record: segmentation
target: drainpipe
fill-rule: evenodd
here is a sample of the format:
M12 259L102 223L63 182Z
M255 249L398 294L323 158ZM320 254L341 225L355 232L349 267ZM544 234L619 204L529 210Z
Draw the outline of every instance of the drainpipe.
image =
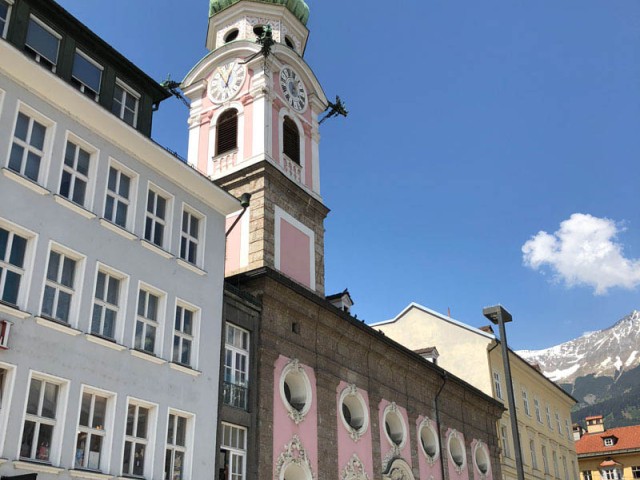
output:
M250 204L251 194L249 193L243 193L240 198L240 203L242 207L242 211L241 212L234 222L226 232L225 234L225 238L228 237L231 232L240 220L248 208Z
M435 417L438 434L438 438L440 449L440 464L441 470L442 480L445 480L445 470L444 461L445 457L443 451L443 445L441 428L440 421L440 417L438 405L438 401L439 397L443 390L448 378L447 372L443 371L441 375L443 382L435 397Z

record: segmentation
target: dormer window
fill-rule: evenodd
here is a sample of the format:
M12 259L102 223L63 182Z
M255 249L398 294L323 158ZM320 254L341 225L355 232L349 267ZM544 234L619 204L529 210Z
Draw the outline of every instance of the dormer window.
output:
M0 37L5 39L8 28L9 19L11 8L11 4L4 0L0 0Z
M295 122L290 118L285 116L283 123L283 153L291 160L300 166L300 136L298 128Z
M615 445L615 437L606 437L602 440L604 440L604 446L606 447L610 447Z
M137 125L137 120L140 95L133 90L120 80L117 79L114 91L114 95L112 107L112 112L127 123L135 128Z
M237 113L238 115L237 109L230 109L221 114L218 120L216 129L217 133L216 144L216 156L235 150L237 147L238 121Z
M99 94L103 68L96 62L87 55L79 50L76 50L74 57L73 69L71 83L77 87L80 91L93 100L97 101Z
M61 37L41 21L32 15L29 20L25 49L32 57L37 62L43 65L53 72L55 72L58 58Z

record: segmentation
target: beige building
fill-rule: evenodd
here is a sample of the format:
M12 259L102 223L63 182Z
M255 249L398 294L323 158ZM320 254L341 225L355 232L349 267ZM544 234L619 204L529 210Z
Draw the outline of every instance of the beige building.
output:
M438 348L437 364L458 376L487 394L504 403L506 410L496 425L501 443L501 466L504 480L512 480L517 478L513 440L511 432L509 410L501 347L490 326L478 329L417 304L412 303L393 319L371 326L397 342L417 352L424 351L429 347ZM578 463L572 434L570 410L577 401L514 352L509 352L525 476L526 480L578 480Z

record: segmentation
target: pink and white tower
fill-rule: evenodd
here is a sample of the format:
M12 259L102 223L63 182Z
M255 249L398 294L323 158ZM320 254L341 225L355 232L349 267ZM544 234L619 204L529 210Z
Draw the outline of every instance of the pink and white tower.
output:
M210 52L188 73L181 87L190 101L188 162L236 197L248 192L252 195L250 207L227 238L226 276L230 276L263 267L271 267L319 294L324 296L324 220L328 212L320 195L319 143L318 116L326 109L327 99L317 79L303 57L309 32L306 26L309 10L303 0L210 0L210 18L206 45ZM269 26L274 44L268 57L261 54L261 45L255 41ZM227 226L236 221L236 215L227 218Z

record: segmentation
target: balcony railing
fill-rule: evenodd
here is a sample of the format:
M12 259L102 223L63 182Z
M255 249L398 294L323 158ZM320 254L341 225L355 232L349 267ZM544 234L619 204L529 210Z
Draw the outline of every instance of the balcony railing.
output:
M248 387L224 381L223 384L223 403L230 406L248 411Z

